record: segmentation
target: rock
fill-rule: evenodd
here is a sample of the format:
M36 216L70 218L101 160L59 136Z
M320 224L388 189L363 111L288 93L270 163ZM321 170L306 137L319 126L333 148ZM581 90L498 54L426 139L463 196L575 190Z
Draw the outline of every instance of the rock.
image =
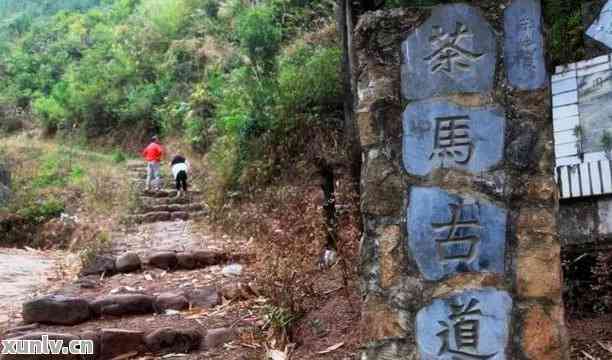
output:
M189 308L189 302L185 295L181 293L165 293L157 296L155 300L155 309L158 313L162 313L169 309L174 310L183 310Z
M93 262L81 270L81 276L85 276L94 275L104 274L109 276L114 274L116 270L115 265L115 258L108 256L96 256Z
M196 261L200 267L204 267L218 265L225 261L225 257L224 254L214 252L206 251L198 251L193 254Z
M161 252L152 255L148 261L149 266L161 269L167 270L171 270L177 268L178 261L177 254L173 252Z
M23 304L22 312L22 316L25 323L37 323L63 325L75 325L86 321L91 318L91 314L88 302L84 299L64 296L60 295L52 295L29 301Z
M59 354L36 354L30 355L18 354L0 354L0 360L25 360L23 359L34 360L81 360L81 355ZM67 344L71 341L80 339L79 337L71 334L40 332L36 332L3 340L15 340L19 341L24 340L42 340L45 334L49 340L56 340L61 341L65 344Z
M202 339L202 334L194 329L181 330L169 328L161 328L151 333L144 338L145 345L150 352L159 352L161 351L177 353L187 353L191 351L199 349Z
M232 341L237 337L237 333L234 329L228 328L220 328L216 329L212 329L207 331L204 342L207 350L210 350L227 343Z
M523 133L516 139L509 144L507 150L507 158L516 168L523 170L528 168L534 156L533 150L537 141L535 132L530 129L523 129Z
M91 308L95 315L99 316L103 315L120 316L128 315L149 314L154 312L154 298L148 295L136 294L124 294L122 295L113 295L97 299L91 303Z
M117 272L123 273L127 273L136 271L140 270L142 265L139 257L136 253L128 252L118 257L115 262L115 268Z
M221 295L225 298L229 300L243 300L247 299L251 296L249 287L240 282L231 282L233 283L228 283L222 286L221 291Z
M178 211L180 212L172 212L171 215L171 219L172 221L181 220L185 221L189 219L189 215L188 213L183 211Z
M192 307L211 308L221 304L221 298L219 293L216 288L212 287L206 287L208 288L197 289L191 290L187 295L189 302Z
M222 274L225 276L240 276L242 272L243 266L239 264L230 264L232 265L225 266L222 270Z
M136 352L142 349L144 337L144 333L140 331L136 331L117 329L102 329L100 336L100 359L112 359L120 355Z
M177 255L176 253L177 259L177 266L179 269L192 270L196 268L197 268L197 263L196 259L192 253L178 253Z
M85 277L81 277L74 283L82 289L93 289L97 287L98 287L98 283L97 278L92 278L89 276Z
M169 212L149 212L151 213L147 213L142 216L142 221L146 223L152 223L157 222L170 221L171 219L171 213Z

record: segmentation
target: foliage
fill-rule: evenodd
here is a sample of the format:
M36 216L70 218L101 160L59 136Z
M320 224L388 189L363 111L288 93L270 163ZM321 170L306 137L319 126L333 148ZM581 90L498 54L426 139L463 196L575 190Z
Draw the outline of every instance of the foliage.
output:
M27 204L27 206L20 208L17 213L21 216L32 222L41 223L51 218L59 216L63 212L65 208L65 204L60 200L54 197L50 197L38 201Z
M246 51L251 60L256 62L269 60L275 55L279 48L282 35L281 29L276 22L272 8L267 6L257 6L246 10L239 15L236 26L236 35L241 45Z
M342 102L341 61L342 56L341 51L338 47L309 46L303 44L292 54L286 54L280 58L279 83L282 105L289 111L307 111L313 107L330 105L338 107Z
M550 38L548 42L549 49L548 50L552 59L553 65L558 65L565 64L581 60L584 56L584 28L582 22L582 5L583 1L577 0L543 0L543 8L545 21L551 29Z

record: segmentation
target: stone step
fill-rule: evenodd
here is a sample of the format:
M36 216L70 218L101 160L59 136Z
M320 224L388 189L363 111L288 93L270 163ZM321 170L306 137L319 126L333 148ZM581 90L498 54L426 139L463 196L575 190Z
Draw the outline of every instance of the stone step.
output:
M142 214L129 215L124 217L124 222L128 224L148 224L152 223L182 220L184 221L202 218L208 215L208 211L203 210L201 211L192 211L194 212L178 211L172 212L168 211L150 212Z
M201 195L195 195L188 193L188 196L176 197L169 197L161 198L151 197L145 196L141 197L143 204L147 206L156 206L183 205L193 203L201 203Z
M252 327L238 328L229 327L205 329L197 327L185 328L162 327L154 330L148 328L140 330L126 329L116 329L104 328L80 332L76 334L33 330L29 332L17 331L10 329L4 340L34 340L43 341L43 336L49 340L60 340L66 345L72 340L91 340L93 344L93 354L89 355L28 355L6 354L0 355L0 360L37 359L55 359L72 360L93 359L100 360L125 359L138 357L149 358L154 354L158 359L167 354L187 354L199 351L208 351L221 346L235 340L245 333L254 331Z
M168 212L172 213L181 212L191 213L200 212L205 210L205 204L197 203L191 204L179 204L157 205L143 205L140 210L144 213L149 213Z
M180 311L195 307L212 308L221 304L221 293L213 286L199 289L185 290L180 289L171 291L162 292L156 295L149 295L143 292L133 292L100 296L92 300L79 297L72 297L61 295L48 295L25 302L22 306L22 316L25 323L30 324L35 323L53 325L72 326L107 316L120 317L161 313L171 310Z
M165 270L192 270L204 268L211 266L233 263L249 263L253 258L247 254L231 254L215 251L200 250L200 251L177 252L171 251L162 251L154 252L147 256L145 261L140 256L133 252L126 252L116 257L103 255L97 256L90 265L82 269L80 276L99 275L111 276L119 273L128 273L141 271L144 264L148 266Z
M150 191L143 191L141 195L147 197L159 198L176 197L177 193L177 191L172 189L162 189L164 190ZM197 190L189 190L188 193L190 195L201 195L202 193L201 191Z

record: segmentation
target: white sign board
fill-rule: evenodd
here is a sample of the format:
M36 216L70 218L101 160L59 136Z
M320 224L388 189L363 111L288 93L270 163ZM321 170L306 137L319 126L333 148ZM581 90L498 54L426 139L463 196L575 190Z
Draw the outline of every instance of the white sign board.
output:
M610 55L605 55L590 60L557 67L556 74L552 76L553 118L557 180L560 187L562 198L575 198L612 193L612 163L610 154L606 154L604 138L609 131L612 135L612 69Z

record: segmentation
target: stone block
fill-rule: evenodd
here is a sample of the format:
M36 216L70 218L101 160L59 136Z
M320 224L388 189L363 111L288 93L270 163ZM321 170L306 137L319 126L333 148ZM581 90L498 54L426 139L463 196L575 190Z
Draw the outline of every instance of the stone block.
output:
M101 297L91 302L90 306L94 314L98 316L102 315L119 316L149 314L154 312L154 298L148 295L136 294L122 294L120 295L112 295L104 297Z
M464 107L445 100L428 100L409 104L403 115L403 159L405 170L410 174L418 176L425 176L431 173L434 168L452 168L478 174L491 168L499 163L503 159L505 124L505 113L499 106L469 107Z
M540 0L513 0L510 6L504 10L504 25L505 35L504 58L508 80L512 86L521 90L535 90L543 87L548 83L548 79L544 57L544 44L542 28L542 12Z
M100 335L100 359L112 359L119 356L129 354L135 355L141 350L144 339L144 333L140 331L127 330L121 329L102 329Z
M371 149L368 153L368 157L363 176L364 186L364 190L362 196L362 211L367 214L383 216L400 216L404 201L402 194L404 189L400 175L390 159L379 149Z
M84 299L59 295L51 295L29 301L23 304L22 311L22 316L25 323L36 323L62 325L75 325L86 321L91 318L91 314L88 302Z
M517 254L517 293L522 298L547 298L556 301L561 300L562 276L562 272L560 262L560 247L557 245L545 248L524 250L519 250Z
M484 200L469 196L461 196L449 193L439 188L413 187L410 192L410 200L407 215L408 246L426 280L435 281L460 273L479 272L503 273L505 268L505 260L507 211Z
M563 310L561 306L555 306L550 309L550 314L545 311L541 305L530 305L523 319L522 329L521 344L523 352L528 359L549 360L558 360L564 358L563 354L562 335L559 330L560 328L559 324L564 324Z
M391 225L387 226L383 226L380 230L380 233L378 237L379 244L380 272L380 286L383 288L388 288L394 285L401 275L402 269L401 234L401 229L399 225Z
M402 73L402 95L409 100L421 99L458 93L469 93L490 92L493 88L497 55L496 40L492 29L479 10L466 4L438 5L433 11L430 18L407 38L402 47L403 56Z
M496 360L505 360L509 337L509 331L512 306L512 299L508 293L490 288L476 291L467 291L449 298L435 300L428 306L418 312L416 320L416 326L417 342L420 359L425 360L485 359Z
M390 307L380 297L371 294L365 299L362 310L361 329L362 342L379 341L392 338L402 338L406 336L407 322L405 318L396 310Z
M516 222L516 230L518 242L518 248L523 250L534 249L549 248L557 243L556 237L557 235L557 219L553 209L524 207L520 210Z

